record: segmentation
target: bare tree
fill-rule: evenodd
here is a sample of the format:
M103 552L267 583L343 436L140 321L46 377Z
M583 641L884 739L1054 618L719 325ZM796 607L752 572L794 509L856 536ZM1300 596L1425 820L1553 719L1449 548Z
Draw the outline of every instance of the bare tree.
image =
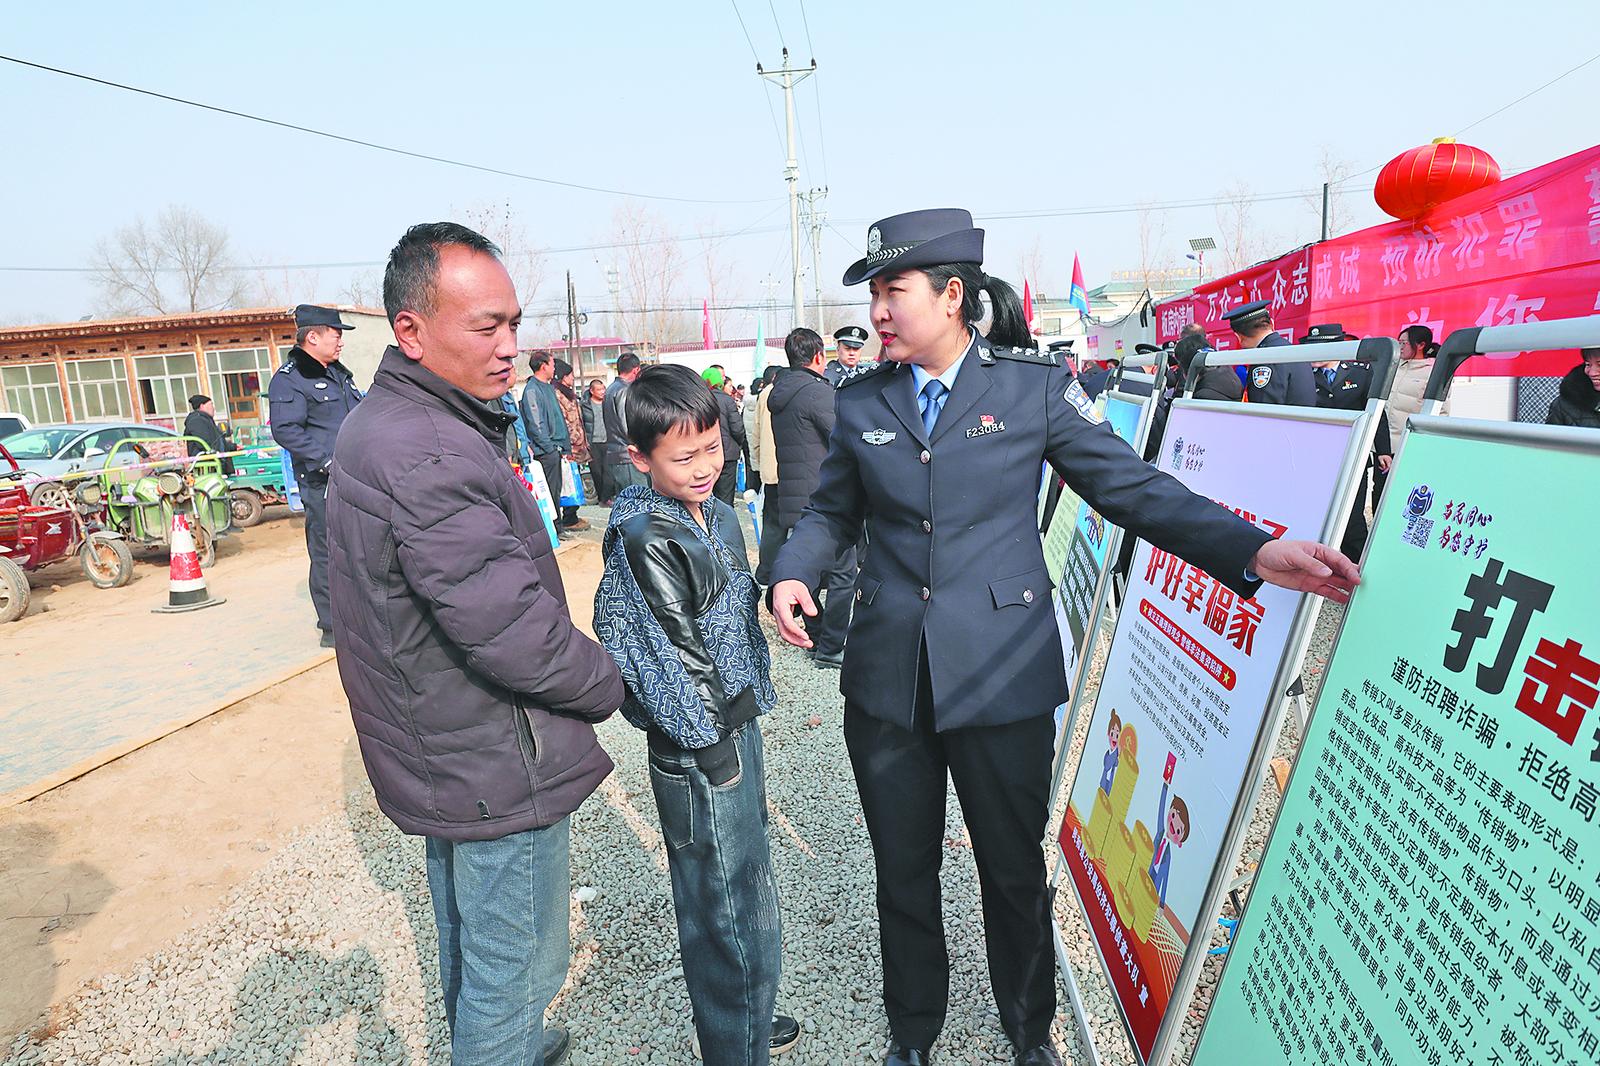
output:
M1143 287L1148 290L1155 290L1164 282L1167 274L1172 268L1172 256L1166 244L1167 232L1165 216L1157 212L1150 203L1141 205L1138 215L1139 234L1140 276Z
M1224 262L1222 272L1231 273L1259 261L1263 256L1263 249L1270 246L1270 238L1257 228L1253 218L1254 195L1249 184L1239 178L1220 194L1224 202L1216 208L1216 216Z
M1019 290L1024 281L1030 282L1033 296L1037 300L1050 288L1044 276L1045 262L1041 239L1036 236L1030 247L1020 255L1019 267L1021 276L1016 280Z
M364 268L351 274L344 289L340 293L341 300L349 305L378 308L382 307L382 274L374 268Z
M102 313L130 315L209 311L240 306L246 298L247 287L232 258L227 231L186 206L169 205L148 225L142 217L97 243L91 262L100 292L99 309Z
M720 298L725 296L732 290L732 277L731 266L721 255L722 240L706 239L704 228L701 232L703 248L703 266L705 274L706 294L714 337L720 343L726 335L726 326L730 319L729 311L719 306Z
M1316 189L1305 197L1305 206L1316 220L1317 228L1313 232L1313 237L1320 235L1321 218L1323 207L1322 184L1331 186L1328 201L1328 235L1330 239L1348 232L1352 226L1354 213L1339 191L1339 185L1353 174L1353 166L1349 161L1336 155L1329 146L1323 145L1320 150L1318 169L1320 181Z
M282 268L274 270L263 268L256 271L250 296L251 300L261 306L289 306L308 301L314 301L322 290L319 271L305 270L292 271Z
M546 261L544 254L534 243L525 224L521 222L509 202L479 204L468 208L463 213L465 224L491 240L501 249L503 262L515 285L518 298L525 308L532 303L545 277Z
M666 226L662 220L637 203L629 202L616 209L613 218L612 233L619 246L619 285L622 310L630 313L634 339L658 346L691 340L695 335L695 325L690 315L674 307L686 263L680 240Z

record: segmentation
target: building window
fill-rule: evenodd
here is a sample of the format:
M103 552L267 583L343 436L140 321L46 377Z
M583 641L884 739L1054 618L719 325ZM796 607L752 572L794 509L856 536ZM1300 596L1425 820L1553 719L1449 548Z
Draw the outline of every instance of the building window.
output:
M6 408L12 412L24 415L35 424L66 421L63 397L55 364L48 363L6 367L0 370L0 388L3 388Z
M228 420L233 426L260 425L266 422L264 397L272 372L269 352L266 347L224 350L208 350L206 354L210 372L211 394L216 406L218 418Z
M178 354L135 357L134 361L139 393L146 417L177 419L187 414L188 398L200 390L196 357L191 353Z
M133 415L124 362L120 359L70 360L64 365L75 418L81 420L108 418L113 419L130 419Z

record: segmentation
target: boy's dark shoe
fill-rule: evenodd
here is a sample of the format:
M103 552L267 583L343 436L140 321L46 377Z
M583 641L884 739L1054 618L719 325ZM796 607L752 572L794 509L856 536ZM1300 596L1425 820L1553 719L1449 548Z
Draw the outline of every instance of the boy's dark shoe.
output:
M835 670L842 669L843 659L843 652L830 654L826 653L813 653L812 657L813 661L819 668Z
M544 1066L559 1066L566 1061L571 1045L569 1031L563 1026L555 1023L545 1022L542 1041L542 1057Z
M911 1048L901 1044L897 1041L891 1041L887 1056L884 1061L884 1066L931 1066L932 1061L930 1052L926 1050Z
M773 1056L781 1055L792 1049L798 1042L801 1031L801 1026L798 1020L789 1016L779 1014L774 1016L769 1047L769 1053ZM698 1059L703 1057L697 1033L693 1038L692 1044L694 1056Z
M1024 1052L1018 1052L1013 1061L1013 1066L1061 1066L1062 1061L1052 1044L1044 1044Z

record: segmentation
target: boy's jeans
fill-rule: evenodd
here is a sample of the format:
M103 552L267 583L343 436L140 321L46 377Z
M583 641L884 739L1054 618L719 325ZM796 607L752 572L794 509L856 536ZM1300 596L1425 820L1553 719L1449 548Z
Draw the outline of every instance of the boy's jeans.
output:
M781 937L778 900L770 859L761 736L758 721L747 722L734 733L739 769L725 784L711 785L693 755L650 733L650 777L666 842L683 968L706 1066L766 1066L781 965Z
M530 830L487 841L455 841L425 837L428 879L438 931L443 999L452 1037L452 1061L477 1066L542 1066L543 1013L565 982L569 960L569 820L565 818L547 828Z

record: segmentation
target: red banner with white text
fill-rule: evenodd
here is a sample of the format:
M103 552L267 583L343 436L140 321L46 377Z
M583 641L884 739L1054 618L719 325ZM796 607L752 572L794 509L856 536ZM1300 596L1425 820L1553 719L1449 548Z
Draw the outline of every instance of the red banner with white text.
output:
M1312 324L1337 322L1356 336L1393 336L1413 322L1430 326L1438 342L1457 329L1585 316L1600 312L1600 145L1448 202L1415 220L1388 223L1312 245L1207 284L1191 294L1157 305L1158 340L1172 339L1188 322L1200 322L1219 348L1233 347L1233 338L1221 316L1235 306L1258 299L1271 300L1276 328L1296 339ZM1474 357L1461 373L1492 376L1564 374L1577 361L1574 352Z

